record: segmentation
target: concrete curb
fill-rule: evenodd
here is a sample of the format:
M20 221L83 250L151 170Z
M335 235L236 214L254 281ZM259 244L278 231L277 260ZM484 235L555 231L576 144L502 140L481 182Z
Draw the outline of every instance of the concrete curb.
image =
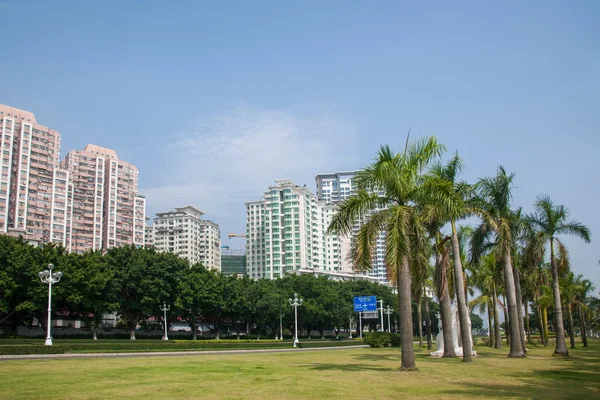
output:
M304 348L272 349L242 350L217 350L178 352L147 352L125 353L92 353L70 354L43 354L21 355L0 355L0 360L21 360L44 359L65 359L88 358L121 358L144 357L186 356L204 355L227 354L269 353L294 352L338 350L370 347L367 345L357 345L355 346L344 346L326 347Z

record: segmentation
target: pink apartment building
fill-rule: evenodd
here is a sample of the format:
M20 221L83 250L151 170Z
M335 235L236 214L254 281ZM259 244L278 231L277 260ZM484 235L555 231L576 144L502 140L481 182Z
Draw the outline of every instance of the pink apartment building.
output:
M90 144L80 151L71 151L60 164L60 136L58 132L38 124L32 113L0 104L0 233L22 235L28 240L41 243L53 242L63 244L69 251L81 252L91 249L104 249L127 244L143 245L145 224L145 198L138 194L138 171L136 167L126 162L119 160L115 151Z
M23 235L26 239L36 242L53 242L65 243L68 210L68 172L58 168L60 153L60 133L38 123L32 113L0 104L0 170L0 232L17 235Z
M145 198L137 193L138 187L138 171L136 167L119 159L115 151L95 145L89 144L82 150L74 150L69 152L62 163L62 167L70 173L73 192L73 200L72 221L70 225L70 240L67 245L69 251L80 252L90 249L105 249L129 244L144 245L145 211Z

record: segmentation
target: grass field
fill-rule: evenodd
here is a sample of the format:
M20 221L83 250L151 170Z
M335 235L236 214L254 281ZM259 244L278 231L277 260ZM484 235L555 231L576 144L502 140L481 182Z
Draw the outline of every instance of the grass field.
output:
M425 399L500 398L587 399L600 398L600 340L592 340L588 349L578 348L567 358L551 357L553 348L533 347L526 359L507 359L507 349L495 350L480 346L476 349L480 355L472 364L465 365L458 359L431 359L425 349L417 349L417 362L419 370L415 372L399 372L400 356L398 349L350 349L325 351L259 354L201 355L197 356L95 359L0 361L0 399L211 399L318 399L322 398L351 399Z

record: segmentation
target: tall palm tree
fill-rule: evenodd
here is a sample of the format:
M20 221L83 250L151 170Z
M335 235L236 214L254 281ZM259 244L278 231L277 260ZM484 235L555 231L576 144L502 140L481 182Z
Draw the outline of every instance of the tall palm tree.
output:
M559 355L568 355L565 338L560 291L558 264L555 255L555 244L562 255L567 255L565 245L555 236L563 234L570 234L581 238L584 242L589 243L591 234L588 228L579 222L574 220L568 220L569 212L565 206L561 205L557 205L546 195L539 196L535 204L535 213L531 214L528 218L532 224L536 227L540 235L549 243L550 251L550 260L552 276L552 289L554 296L554 326L556 337L556 345L554 354Z
M578 313L583 346L588 347L587 335L586 316L586 311L589 312L589 308L586 302L588 299L589 294L595 290L593 283L587 279L582 279L578 288L577 294L578 306Z
M463 162L456 153L445 165L438 163L433 165L427 178L426 185L430 186L432 198L427 201L434 207L440 207L438 214L446 218L450 222L452 234L451 239L454 272L455 290L457 301L463 353L463 362L472 362L472 346L470 333L468 307L466 298L458 230L456 224L457 220L465 217L468 210L465 200L470 192L470 187L467 183L458 181L458 174L463 170Z
M497 291L498 282L500 281L500 271L494 253L490 253L480 259L478 265L472 265L472 279L476 288L481 292L480 296L476 298L470 303L472 307L478 306L481 311L486 308L488 312L490 339L490 347L502 348L502 342L500 330L500 324L497 307L498 306Z
M391 275L395 276L398 293L400 334L401 334L402 369L412 369L416 368L414 355L410 273L411 249L415 241L411 240L415 233L424 234L423 222L417 209L416 204L429 196L422 183L423 172L433 160L439 157L444 149L433 136L409 144L408 139L404 151L396 154L387 146L381 147L374 162L356 174L357 192L339 205L327 231L349 235L356 221L365 221L361 226L351 247L350 255L355 269L364 271L372 269L372 261L377 237L381 231L385 231L385 262Z
M513 186L514 174L507 174L503 167L499 166L495 177L480 179L475 186L476 195L472 202L474 213L480 217L482 222L475 230L472 242L472 256L476 261L483 253L486 242L490 237L494 237L498 259L502 261L504 275L505 293L508 309L509 330L508 334L510 346L509 357L524 357L525 353L522 345L518 322L518 314L515 285L512 263L513 240L512 223L514 219L514 212L510 209L511 196L511 190Z

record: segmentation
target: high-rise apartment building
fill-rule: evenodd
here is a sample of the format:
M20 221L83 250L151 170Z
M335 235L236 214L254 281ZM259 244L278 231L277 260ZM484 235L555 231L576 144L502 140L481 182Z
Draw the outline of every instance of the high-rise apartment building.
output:
M23 235L26 239L36 242L56 242L64 244L66 239L69 208L68 172L58 168L60 153L60 136L58 132L45 126L38 124L33 113L0 104L0 232Z
M69 240L66 245L69 251L80 252L90 249L98 250L132 244L140 246L144 244L145 214L145 200L138 192L138 171L136 167L119 159L115 151L94 145L89 144L82 150L74 150L68 153L61 165L70 173L72 189L72 214L69 229Z
M327 174L320 174L316 176L317 193L318 199L324 202L328 205L336 205L345 200L353 194L355 194L357 189L354 179L357 171L347 171ZM380 283L387 283L387 270L384 259L385 251L385 233L381 232L377 238L375 254L373 258L372 270L368 272L369 276L377 278ZM361 221L357 221L354 227L351 241L360 228ZM344 245L349 248L350 244L346 239Z
M221 271L221 247L220 230L218 224L211 221L202 219L203 212L193 206L186 206L167 212L157 213L152 226L146 226L147 246L153 245L159 251L169 251L187 259L192 263L200 262L207 268Z
M145 199L138 194L138 169L118 159L115 151L88 144L83 151L71 151L60 164L60 137L59 132L38 124L33 113L0 104L0 233L19 235L32 242L43 243L53 242L61 244L71 251L81 252L91 249L103 249L128 244L143 245L144 238Z
M327 272L332 271L340 272L345 270L344 255L342 251L342 242L338 236L325 234L334 211L334 207L318 201L315 195L305 186L296 185L289 179L279 179L265 192L262 200L247 202L246 247L248 276L256 279L261 278L274 279L292 273L299 273L304 270Z

